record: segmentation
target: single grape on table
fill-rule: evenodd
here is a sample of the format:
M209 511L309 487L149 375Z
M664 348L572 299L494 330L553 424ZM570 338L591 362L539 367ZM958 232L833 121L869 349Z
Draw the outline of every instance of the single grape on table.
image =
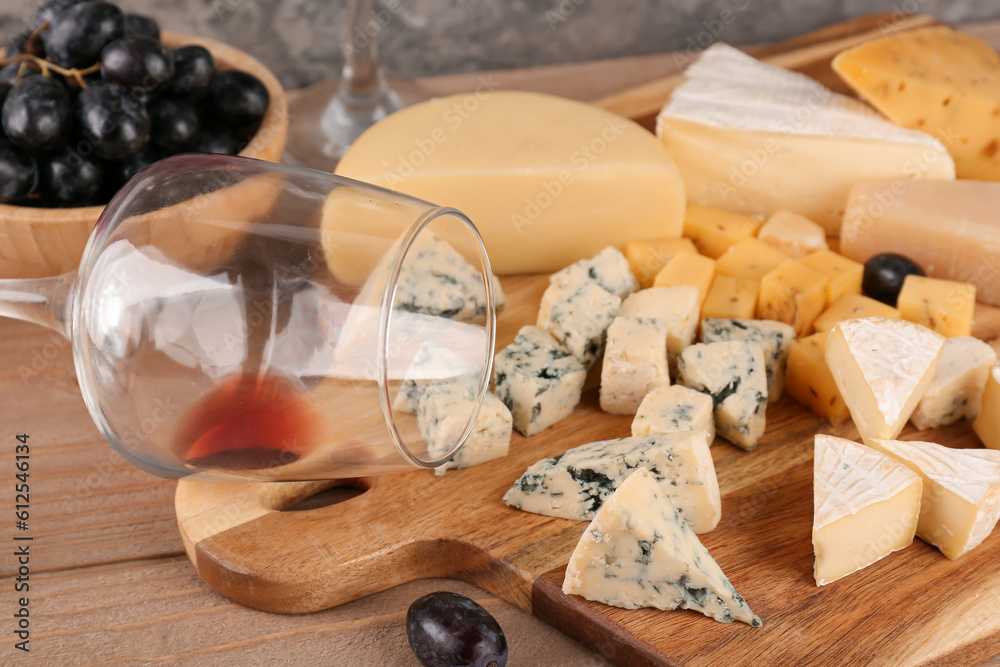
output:
M407 636L411 649L424 667L505 667L507 660L507 643L503 631L493 616L476 602L460 594L442 591L429 594L418 599L408 609L406 621Z

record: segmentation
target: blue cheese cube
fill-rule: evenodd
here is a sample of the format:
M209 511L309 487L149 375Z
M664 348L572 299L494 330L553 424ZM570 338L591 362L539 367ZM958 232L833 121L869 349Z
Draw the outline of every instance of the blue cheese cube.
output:
M746 450L752 450L765 429L765 414L767 402L767 382L762 345L756 341L727 341L707 344L696 344L684 350L679 357L679 383L709 395L714 403L715 425L719 436Z
M473 387L453 384L428 387L420 397L417 413L418 427L427 447L429 459L440 459L453 448L466 427L474 407L476 391ZM436 474L441 475L449 468L463 468L507 456L512 432L511 412L494 394L487 393L470 434L462 448L448 461L436 469Z
M705 394L681 385L659 387L644 396L631 426L632 436L643 436L652 434L702 430L708 432L708 443L712 443L715 437L714 408L712 398Z
M537 325L546 331L575 356L582 361L587 369L591 368L604 351L606 331L612 321L619 313L622 300L592 282L584 281L576 286L570 284L558 299L553 298L547 310L541 309ZM548 289L558 288L554 282ZM543 303L548 298L543 295Z
M786 366L791 343L796 339L795 331L791 326L781 322L766 320L707 318L702 320L701 343L740 340L753 340L759 342L763 348L768 384L768 402L776 402L783 392Z
M418 402L424 390L429 386L456 383L466 384L474 387L480 379L477 375L478 370L472 362L443 345L433 341L425 341L414 355L400 388L393 402L393 410L410 414L416 414Z
M518 333L514 342L495 355L494 367L495 392L512 413L514 428L528 437L545 429L571 414L579 402L586 377L586 369L581 361L560 345L545 331L537 327L525 326Z
M694 343L700 312L699 288L688 286L676 286L674 287L654 287L639 291L631 295L622 303L621 314L642 317L663 319L667 330L666 340L670 372L675 375L677 366L677 357L683 349Z
M662 319L619 316L614 319L607 331L607 340L602 369L600 389L600 406L603 411L613 414L634 414L645 396L650 390L670 384L667 362L666 337L666 326Z
M975 419L980 412L981 400L990 371L997 361L997 354L990 345L974 337L954 337L946 340L938 366L930 385L911 416L911 420L918 429L924 430L953 423L964 418Z
M616 247L609 246L591 258L581 260L552 275L550 279L550 283L565 283L577 280L577 275L581 274L610 293L622 299L639 289L638 282L631 270L628 260Z
M502 498L507 505L530 512L569 519L586 520L593 518L605 500L639 467L646 467L652 472L664 494L669 497L686 521L699 533L714 529L721 517L721 503L715 470L706 434L703 430L592 442L567 451L560 456L542 459L529 467Z

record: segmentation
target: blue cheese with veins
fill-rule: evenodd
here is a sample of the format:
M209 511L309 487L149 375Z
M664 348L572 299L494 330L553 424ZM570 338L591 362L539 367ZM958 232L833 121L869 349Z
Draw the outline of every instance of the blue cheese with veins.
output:
M513 420L513 427L526 437L544 430L572 413L580 399L587 371L582 362L560 345L545 330L532 326L524 326L518 333L514 342L496 354L494 362L495 394L510 410Z
M763 348L768 384L768 400L772 403L777 401L783 392L785 380L785 372L791 343L796 339L795 331L790 325L780 322L768 320L704 318L701 325L701 342L706 343L735 340L753 340L759 342Z
M666 336L666 326L662 319L619 316L614 319L607 331L607 339L601 374L599 398L601 409L612 414L634 414L645 396L651 390L668 385L670 381L667 363Z
M746 450L753 449L764 432L768 390L762 346L758 341L728 341L693 345L683 351L679 358L679 383L709 395L714 403L715 424L718 436Z
M508 505L525 511L568 519L583 520L591 519L611 494L639 467L649 468L664 493L697 533L707 532L715 528L721 517L721 502L715 469L706 432L692 431L594 442L566 451L560 456L543 459L530 466L506 493L502 500Z
M472 414L477 389L469 385L452 384L428 387L420 397L417 412L418 427L427 447L428 457L434 460L443 457L455 444L468 424L468 416ZM512 432L511 412L495 395L487 392L472 430L463 447L448 461L436 469L436 474L441 475L449 468L462 468L507 456Z
M649 470L639 467L604 504L582 535L568 563L562 589L565 594L579 595L589 600L627 609L651 607L663 610L691 609L724 623L740 621L759 628L762 624L695 534L682 518Z
M953 423L963 418L975 419L980 411L982 395L991 369L997 361L997 353L989 344L970 336L949 338L945 341L938 367L930 384L911 416L911 420L918 429L924 430Z
M693 343L695 339L700 311L700 301L698 288L690 286L676 286L672 287L654 287L638 291L626 298L622 304L621 314L641 317L660 318L666 323L667 339L668 365L671 373L676 374L678 356L682 350Z
M393 411L416 414L418 402L424 390L430 386L456 383L465 384L475 387L480 378L478 369L474 363L443 345L432 340L423 342L414 355L400 388L393 402Z
M648 393L643 399L633 420L631 429L633 436L643 436L652 434L702 430L707 431L709 444L713 443L715 436L714 409L712 398L708 395L681 385L672 385L658 388Z
M629 262L622 252L612 246L605 248L596 255L590 258L581 260L550 276L550 283L564 283L576 281L576 276L582 273L589 280L611 293L622 299L639 289L638 282L631 270Z
M619 313L621 306L621 299L590 281L584 281L577 286L568 288L565 294L560 294L560 298L553 301L547 311L540 311L537 325L551 335L575 356L583 362L587 369L591 368L604 351L606 331L611 322ZM550 284L550 290L558 286ZM547 300L543 294L543 301Z

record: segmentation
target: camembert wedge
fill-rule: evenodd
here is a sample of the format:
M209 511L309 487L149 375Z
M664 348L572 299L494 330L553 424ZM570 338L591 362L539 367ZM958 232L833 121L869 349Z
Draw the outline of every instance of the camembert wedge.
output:
M817 585L825 585L861 569L910 544L915 534L921 502L922 478L903 464L873 449L851 441L818 433L815 437L814 478L814 517L812 538L815 556L814 576Z
M696 610L721 622L741 621L758 628L762 622L750 609L704 546L661 491L661 487L647 469L639 467L604 504L582 536L569 561L562 592L582 596L590 600L628 609L647 607L669 610L680 608Z

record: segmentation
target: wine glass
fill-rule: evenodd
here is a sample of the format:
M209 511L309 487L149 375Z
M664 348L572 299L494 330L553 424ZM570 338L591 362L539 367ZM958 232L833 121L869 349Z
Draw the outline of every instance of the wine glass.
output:
M332 172L342 156L363 131L382 118L402 108L430 99L433 95L413 81L395 78L387 81L378 65L376 37L403 7L398 2L376 14L373 10L373 0L347 0L349 32L342 41L345 62L340 79L317 84L290 98L289 107L290 124L284 162Z
M182 155L163 160L142 171L113 198L93 231L77 272L51 278L0 281L0 314L46 325L71 338L77 376L86 405L102 434L130 463L162 477L222 480L303 480L349 478L440 465L460 449L473 426L490 377L495 331L492 275L482 240L472 223L460 212L327 173L244 158L215 155ZM415 410L422 392L453 386L465 392L452 413L463 426L425 442Z

